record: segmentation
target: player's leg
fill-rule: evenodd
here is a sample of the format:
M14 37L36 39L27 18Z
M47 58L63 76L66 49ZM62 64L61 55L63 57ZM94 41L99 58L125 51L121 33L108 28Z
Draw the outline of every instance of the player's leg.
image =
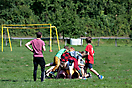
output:
M84 69L84 77L86 77L87 73L87 67L88 69L87 64L85 64Z
M96 75L97 75L99 79L103 79L105 77L101 75L97 72L97 71L93 69L92 64L89 64L89 68L91 72L92 72Z
M41 69L41 82L44 81L45 75L45 61L43 57L41 57L39 58L39 62Z
M79 68L81 69L82 77L84 77L85 76L84 71L84 67Z
M82 74L80 69L79 68L77 59L75 57L74 62L74 68L79 72L80 76L81 78L82 76Z
M98 76L99 74L97 71L92 68L90 68L90 71L94 73L94 74Z
M52 71L55 66L51 66L47 71L46 69L46 73L48 73Z
M34 81L36 81L37 71L38 66L37 59L35 56L33 62L34 63L34 67L33 76Z
M58 79L59 78L60 70L61 72L61 67L59 67L58 70L56 78Z
M85 80L93 75L89 74L91 73L87 73L87 69L89 68L89 64L87 62L84 67L84 74L83 79L85 79Z
M44 75L49 76L49 74L55 66L51 66L47 71L46 69L46 74Z
M57 68L58 70L58 68L60 64L60 59L59 58L55 56L54 59L55 66L52 71L53 73Z
M69 78L71 79L72 78L72 74L74 66L74 63L72 63L69 67Z
M93 69L92 64L88 63L89 70L95 74L95 75L99 75L99 73L95 70Z
M45 67L53 66L53 62L46 64Z

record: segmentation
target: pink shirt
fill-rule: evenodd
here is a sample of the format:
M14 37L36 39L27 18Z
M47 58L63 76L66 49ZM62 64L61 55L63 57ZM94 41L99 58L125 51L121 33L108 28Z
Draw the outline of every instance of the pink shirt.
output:
M30 42L32 46L34 54L33 56L36 57L43 57L43 53L42 52L43 46L45 46L44 40L43 42L41 39L33 39L35 40L31 40Z

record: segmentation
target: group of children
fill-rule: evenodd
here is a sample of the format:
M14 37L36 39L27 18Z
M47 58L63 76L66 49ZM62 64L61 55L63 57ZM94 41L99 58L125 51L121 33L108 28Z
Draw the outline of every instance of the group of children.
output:
M44 56L43 58L42 50L45 51L45 43L40 38L42 37L42 33L40 32L38 32L37 35L37 39L35 39L25 44L25 45L28 49L34 53L34 61L33 59L34 64L34 68L33 77L35 82L36 80L36 76L38 64L41 66L41 81L45 80L44 79L44 75L45 73L46 77L52 77L52 76L56 78L74 78L85 79L92 76L91 75L89 71L89 73L87 73L87 68L96 75L99 79L103 79L105 77L101 75L97 72L97 71L93 69L92 65L94 64L94 57L93 59L94 53L93 46L91 44L92 38L90 37L86 38L87 45L85 49L85 53L83 50L82 52L74 51L76 50L72 47L65 46L63 49L59 50L57 54L54 57L54 62L50 63L45 65ZM52 67L45 71L45 67L47 67L50 66ZM32 45L33 49L30 48L29 45ZM85 61L82 59L85 58ZM56 76L55 73L55 72L57 72Z

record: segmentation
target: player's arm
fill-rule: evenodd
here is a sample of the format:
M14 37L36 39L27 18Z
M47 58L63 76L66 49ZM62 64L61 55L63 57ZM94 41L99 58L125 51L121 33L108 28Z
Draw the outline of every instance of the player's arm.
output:
M32 49L28 46L32 43L29 42L24 45L27 47L32 53L33 51L33 49Z
M90 52L86 51L86 54L89 55L89 53Z
M87 57L89 54L90 53L86 51L86 53L81 57L83 58Z
M82 57L82 60L85 64L85 61Z
M78 59L78 65L82 66L86 66L85 65L80 63L80 59Z
M82 54L77 51L76 50L77 55L81 57L82 57Z
M43 47L43 51L46 51L46 49L44 45Z

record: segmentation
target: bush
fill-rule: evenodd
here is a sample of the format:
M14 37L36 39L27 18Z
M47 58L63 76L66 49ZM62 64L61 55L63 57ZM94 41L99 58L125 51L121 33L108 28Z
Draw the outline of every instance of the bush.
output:
M129 36L130 38L131 41L132 39L132 31Z

